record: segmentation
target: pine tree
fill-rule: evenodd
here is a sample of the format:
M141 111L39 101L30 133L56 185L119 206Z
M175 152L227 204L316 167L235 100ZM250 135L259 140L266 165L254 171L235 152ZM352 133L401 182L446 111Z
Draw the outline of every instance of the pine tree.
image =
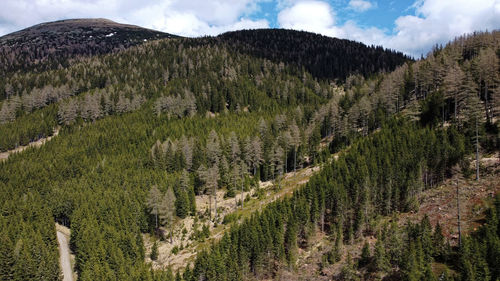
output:
M367 240L365 242L362 249L359 264L361 267L366 265L369 264L371 257L370 246Z
M445 243L444 245L445 239L440 225L438 221L435 227L432 239L433 242L434 256L438 257L442 257L446 254L445 251Z
M285 249L286 259L288 264L290 268L295 268L295 264L297 256L297 238L298 228L297 223L293 217L289 217L287 224L284 239L285 237Z
M354 267L354 262L353 264L352 259L350 253L348 253L346 263L342 269L341 272L342 280L351 281L356 281L360 280L360 279Z
M431 281L437 281L437 279L432 270L431 265L430 263L427 263L426 267L425 267L423 275L422 280Z
M14 249L11 241L6 233L1 233L0 236L0 280L13 280L14 276L14 266L15 260L13 254Z
M390 264L388 258L386 254L385 248L381 240L379 238L375 244L374 261L375 266L378 271L384 272L388 272L390 269Z
M151 253L150 256L151 260L156 261L158 258L158 245L157 241L155 241L152 247Z

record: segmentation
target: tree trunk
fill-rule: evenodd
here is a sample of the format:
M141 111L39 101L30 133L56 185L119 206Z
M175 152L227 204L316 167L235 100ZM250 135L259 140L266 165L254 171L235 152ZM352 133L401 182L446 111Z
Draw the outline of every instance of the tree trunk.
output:
M321 231L324 232L324 220L325 216L324 214L325 210L323 209L321 213Z
M487 109L489 109L488 100L488 86L486 82L485 83L485 88L484 97L485 101L484 103L485 107L486 117L487 122L490 122L489 110Z
M155 221L156 229L158 229L158 212L156 211L155 217Z
M457 94L455 91L454 98L454 117L456 123L457 120Z
M460 249L461 247L461 233L460 216L460 211L459 198L459 194L458 177L457 180L456 184L457 202L457 216L458 230L459 238L458 243Z
M217 217L217 199L216 188L214 185L214 218L216 221Z
M287 159L288 161L287 156L287 149L285 149L285 169L284 173L287 173Z
M479 157L478 146L479 148L478 141L478 121L476 116L476 180L479 180Z
M237 188L236 183L236 176L233 181L233 185L235 196L235 210L237 210L237 199L236 192Z
M296 170L296 161L297 147L295 147L294 150L294 173Z
M212 206L212 196L210 193L209 198L209 220L211 220Z

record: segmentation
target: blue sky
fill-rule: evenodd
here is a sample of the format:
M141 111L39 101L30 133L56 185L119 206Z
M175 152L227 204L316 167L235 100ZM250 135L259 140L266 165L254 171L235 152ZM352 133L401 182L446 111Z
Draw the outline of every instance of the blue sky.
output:
M351 2L347 0L331 0L326 2L336 11L336 14L340 23L350 20L354 20L361 26L368 27L372 26L389 31L393 30L395 20L401 15L414 13L414 1L410 0L403 0L397 1L393 0L389 1L358 1L358 10L348 4ZM269 22L271 28L279 28L280 26L277 20L277 17L280 11L277 1L266 1L259 4L259 9L250 15L251 19L256 20L264 18ZM361 9L365 7L366 10Z
M487 30L500 29L500 0L308 0L126 0L2 0L2 9L0 9L0 36L42 22L73 18L107 18L118 22L138 25L179 35L193 37L207 35L216 35L226 31L257 28L286 28L314 32L328 36L355 40L371 45L379 45L404 52L415 57L427 54L435 44L443 44L462 34Z

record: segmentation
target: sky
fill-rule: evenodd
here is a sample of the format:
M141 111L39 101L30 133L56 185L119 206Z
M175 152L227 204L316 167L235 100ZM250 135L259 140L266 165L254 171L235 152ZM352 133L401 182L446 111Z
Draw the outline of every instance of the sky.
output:
M283 28L308 31L334 37L355 40L370 45L378 45L403 52L417 58L428 53L437 44L444 44L458 36L476 31L500 29L500 0L324 0L130 0L1 0L0 19L0 36L43 22L73 18L107 18L117 22L137 25L183 36L194 37L219 34L228 31L244 29L267 28Z

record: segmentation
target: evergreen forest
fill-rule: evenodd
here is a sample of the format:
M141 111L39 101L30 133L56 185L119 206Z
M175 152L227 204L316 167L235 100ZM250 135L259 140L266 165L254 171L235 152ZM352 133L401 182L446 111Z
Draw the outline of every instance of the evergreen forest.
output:
M49 44L73 43L55 53L48 50L30 54L37 46L16 49L22 37L0 39L0 111L0 280L62 280L56 232L59 226L70 230L69 246L74 257L73 268L78 280L276 280L299 270L305 252L317 247L315 237L322 236L321 272L306 272L306 279L331 280L500 280L500 188L483 178L498 180L500 140L500 31L467 34L439 47L417 61L399 52L305 32L275 29L234 31L214 37L185 38L128 27L129 43L119 46L112 40L100 46L65 36ZM454 239L445 226L425 215L417 221L399 221L403 214L418 213L426 195L459 176L465 181L477 182L493 192L473 211L478 219L474 228L462 230ZM292 186L286 184L306 170L308 177ZM108 27L101 35L127 27L104 24ZM488 168L482 158L497 159ZM92 32L92 28L78 26L80 32ZM359 251L349 251L354 244L362 246ZM175 258L183 260L174 266Z

